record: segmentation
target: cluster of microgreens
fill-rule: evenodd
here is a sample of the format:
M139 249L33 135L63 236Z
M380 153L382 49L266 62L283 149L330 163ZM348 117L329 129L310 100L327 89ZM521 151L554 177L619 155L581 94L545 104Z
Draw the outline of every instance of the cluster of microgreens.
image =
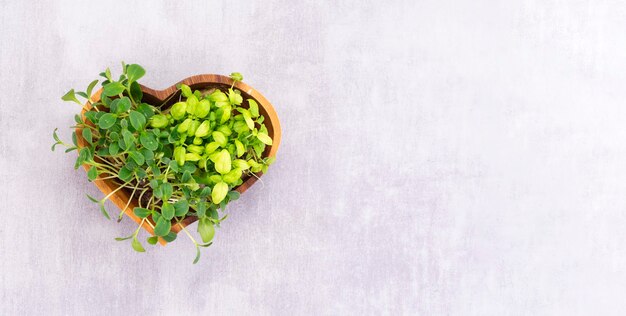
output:
M188 85L180 84L179 100L170 107L165 104L150 104L142 102L143 94L137 80L146 73L140 65L122 63L123 74L115 81L109 69L99 75L104 78L101 98L97 102L91 98L92 92L99 81L95 79L84 92L70 91L61 98L84 106L78 98L83 97L91 106L84 114L75 116L76 125L71 127L82 129L82 137L87 141L85 146L78 146L76 131L72 134L73 144L68 144L60 140L55 129L53 151L57 145L66 146L66 152L79 150L75 168L85 165L89 166L87 174L89 181L99 179L112 181L118 188L100 200L87 195L89 199L98 205L106 218L111 219L103 204L118 190L127 190L131 197L118 216L118 222L134 198L140 205L132 210L142 221L132 235L115 240L132 240L132 248L139 252L145 251L137 236L144 222L153 227L155 236L147 237L147 243L155 245L160 237L169 243L178 236L171 230L173 225L179 225L195 245L197 252L194 264L200 259L200 247L211 246L215 229L227 216L220 217L218 210L224 212L227 202L238 199L239 193L231 190L241 184L244 178L266 170L274 158L262 158L265 147L272 144L257 103L251 98L245 99L233 86L244 78L238 73L230 74L233 84L229 90L213 89L192 91ZM196 216L202 243L196 241L180 222L188 216Z

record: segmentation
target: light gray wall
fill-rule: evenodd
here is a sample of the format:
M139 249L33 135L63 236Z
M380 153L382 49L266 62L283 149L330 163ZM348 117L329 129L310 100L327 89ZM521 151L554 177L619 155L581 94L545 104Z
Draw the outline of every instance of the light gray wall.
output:
M0 1L0 315L152 315L235 314L334 315L342 314L501 315L622 315L626 313L626 121L626 5L620 1L585 0L575 1L199 1ZM184 238L167 247L134 254L129 244L112 240L133 230L132 221L107 222L84 194L99 195L81 171L73 171L75 153L50 152L52 130L57 126L66 140L77 107L61 102L59 97L71 87L83 88L108 65L118 72L120 60L142 64L148 72L142 83L159 89L192 74L243 72L246 82L258 89L273 103L281 119L284 135L277 162L265 177L229 208L229 218L198 265L191 265L195 248Z

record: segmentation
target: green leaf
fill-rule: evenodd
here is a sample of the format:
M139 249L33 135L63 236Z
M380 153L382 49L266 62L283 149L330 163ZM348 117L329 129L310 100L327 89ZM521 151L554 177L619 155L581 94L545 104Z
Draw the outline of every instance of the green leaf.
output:
M131 108L131 102L129 98L127 97L123 97L115 100L120 100L111 108L115 110L115 112L119 114L128 112Z
M119 94L123 92L125 89L124 85L119 82L111 82L109 83L104 85L103 94L106 96L114 96Z
M129 151L129 156L139 165L143 165L145 161L145 160L144 156L140 153L136 151L131 151L130 153Z
M118 173L118 177L125 182L130 180L131 179L133 175L133 171L125 167L122 167Z
M144 115L137 111L131 111L129 115L131 125L138 131L142 130L146 123L146 119Z
M122 133L123 140L126 146L126 149L132 148L131 147L133 144L134 146L135 140L134 134L127 130L123 130Z
M192 94L192 92L189 86L185 84L180 84L180 88L181 92L184 97L190 97Z
M171 226L171 222L163 217L159 217L155 226L154 231L155 235L160 236L165 236L170 232Z
M116 155L119 151L119 144L115 142L114 142L109 145L109 154L112 155Z
M230 74L230 78L235 81L242 81L243 79L243 75L241 73L237 72L234 72Z
M228 103L228 97L225 93L218 89L216 89L210 96L209 94L209 99L214 102L226 102L227 105ZM224 105L225 104L216 104L217 107L220 107Z
M156 245L158 241L158 236L151 236L147 238L147 242L152 245Z
M177 234L173 232L171 232L166 235L166 236L161 237L167 242L171 242L175 240L177 236Z
M181 147L176 147L174 150L174 157L176 161L179 166L183 166L185 162L185 159L186 151L185 147L179 146Z
M95 180L97 178L98 174L97 168L95 166L91 166L87 174L88 175L88 179L91 181Z
M200 249L197 245L196 247L197 253L195 259L194 258L193 264L195 264L199 261L201 254Z
M86 93L89 97L90 98L92 94L92 92L94 88L97 84L100 81L98 80L94 80L89 84L87 88Z
M175 213L175 209L173 205L167 202L164 202L161 211L162 215L164 219L170 220L174 217Z
M207 203L205 202L201 202L197 204L196 209L197 216L201 218L205 216L207 208ZM206 187L204 188L208 188L210 187ZM210 192L209 193L210 195Z
M235 91L231 89L229 89L228 98L229 96L229 102L234 105L240 105L243 101L243 99L241 95Z
M154 153L150 150L146 148L142 148L141 147L140 152L144 157L146 161L146 162L150 161L154 159ZM155 175L156 176L158 176L159 170L155 164L154 168L152 168Z
M99 203L101 202L88 194L85 195L89 198L88 199L95 203Z
M229 152L225 149L224 149L216 156L215 163L215 170L219 172L221 174L226 174L231 171L231 157Z
M249 107L249 111L251 115L252 118L256 118L260 115L259 113L259 109L258 105L256 101L252 99L248 99Z
M188 213L189 209L189 202L188 204L187 200L178 200L174 205L175 211L175 215L176 217L180 217L184 216Z
M97 124L99 128L104 129L108 129L114 125L116 121L117 120L115 115L110 113L105 113L99 119Z
M116 237L115 240L118 241L122 241L130 239L136 236L134 234L126 237Z
M215 204L219 204L226 196L228 192L228 185L224 182L218 182L213 188L211 193L212 201Z
M137 110L141 113L148 119L150 119L155 113L153 107L146 103L142 103L137 106Z
M213 139L222 146L225 146L227 143L227 139L224 135L224 134L218 131L213 131L212 134Z
M139 207L135 207L133 210L134 214L139 217L141 218L145 218L149 215L151 214L151 210L144 208Z
M215 229L212 222L207 218L205 216L204 218L200 218L197 229L201 237L203 242L206 243L210 242L213 238L215 233Z
M237 157L241 157L245 152L245 149L243 144L239 140L235 140L236 152Z
M80 101L76 98L76 95L74 89L69 90L66 94L62 96L62 100L67 101L75 102L76 103L82 105Z
M229 201L233 201L239 199L240 195L240 193L236 191L230 191L227 196L228 196L229 200Z
M89 156L89 149L85 147L83 148L81 148L74 167L77 169L83 164L85 163Z
M256 137L262 142L267 145L272 145L273 142L271 138L265 133L259 132Z
M163 199L167 200L168 199L170 198L173 193L173 189L172 184L168 183L163 183L161 186L161 187L163 194Z
M166 127L169 123L167 118L165 115L161 114L153 115L150 121L150 125L155 128L162 128Z
M110 217L104 206L104 202L100 202L99 205L101 213L109 220L110 220Z
M246 123L246 124L250 130L254 130L254 123L251 117L251 115L249 111L245 110L242 113L243 116Z
M173 118L177 120L179 120L185 117L186 112L187 104L186 102L177 102L171 107L170 112Z
M126 71L127 77L130 83L136 81L145 75L145 69L140 66L141 65L135 64L131 64L127 66Z
M233 169L228 173L222 177L223 181L227 182L229 184L233 184L233 185L241 178L242 174L242 170L238 168L234 168L236 169Z
M131 243L133 249L138 252L145 252L145 250L142 245L137 239L135 235Z
M158 147L159 143L154 135L151 133L142 132L140 135L140 143L146 148L152 151L156 150Z
M89 143L91 144L93 143L92 132L90 128L87 128L82 130L82 135L85 140Z

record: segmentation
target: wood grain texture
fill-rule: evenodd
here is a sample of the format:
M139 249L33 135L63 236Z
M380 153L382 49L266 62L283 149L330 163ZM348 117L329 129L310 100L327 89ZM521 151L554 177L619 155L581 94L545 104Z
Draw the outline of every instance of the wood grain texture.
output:
M142 101L154 105L162 104L165 109L179 100L180 92L176 86L181 83L189 86L194 90L217 88L229 88L234 83L228 76L209 74L191 76L178 82L163 90L157 90L141 85L144 95ZM265 118L264 122L273 141L273 145L266 147L262 157L275 157L281 140L281 130L278 117L271 103L260 93L250 86L242 82L235 82L234 87L240 90L244 99L251 98L258 102L260 112ZM130 202L131 194L128 189L121 189L112 194L110 199L120 210L124 209L125 214L139 224L143 220L133 214L133 209L138 206L137 196L134 196ZM105 196L111 193L117 189L117 185L109 179L102 179L100 176L93 182ZM252 176L247 177L241 185L234 189L242 194L249 188L262 176L262 172L257 172L256 177ZM194 216L188 216L179 223L172 222L172 231L177 233L198 219ZM145 230L154 236L154 222L150 218L141 225ZM84 147L87 143L83 137L81 128L76 128L78 147ZM101 99L102 88L92 95L92 99L95 103ZM84 113L91 108L91 104L86 103L81 113L85 121ZM159 242L164 246L167 242L159 237ZM83 168L87 171L90 166L84 163ZM246 101L242 106L247 107Z

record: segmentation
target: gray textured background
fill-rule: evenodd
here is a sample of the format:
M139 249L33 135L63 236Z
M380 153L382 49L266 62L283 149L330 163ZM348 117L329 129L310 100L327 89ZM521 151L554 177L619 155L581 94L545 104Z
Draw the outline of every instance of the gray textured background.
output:
M567 315L626 314L626 133L626 5L621 1L455 1L170 1L166 2L110 1L0 1L0 315L276 314ZM74 153L50 152L52 130L57 126L66 140L76 107L58 98L71 87L82 88L108 65L119 73L121 60L142 64L148 72L142 83L159 89L192 74L238 72L273 103L281 119L284 136L277 161L265 178L229 207L229 218L198 265L191 265L195 248L184 238L167 247L136 254L127 243L114 242L113 237L126 235L134 226L128 219L120 224L106 221L84 195L99 193L86 179L84 171L73 171Z

